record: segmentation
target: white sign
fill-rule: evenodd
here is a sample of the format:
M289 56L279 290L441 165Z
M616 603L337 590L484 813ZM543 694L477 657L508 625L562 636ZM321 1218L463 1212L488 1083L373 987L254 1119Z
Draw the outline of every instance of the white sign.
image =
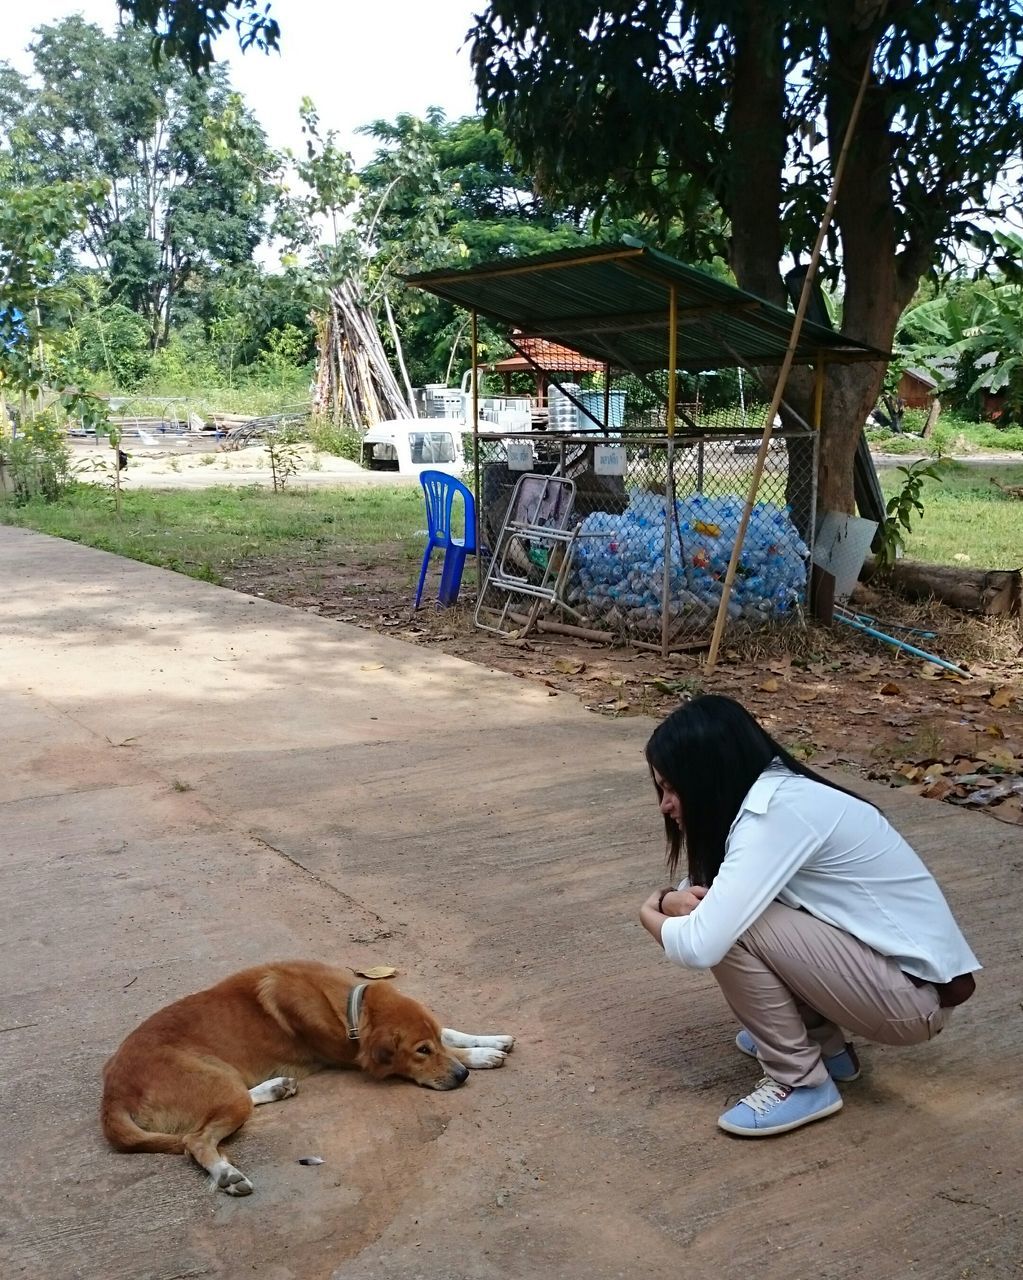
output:
M520 442L508 441L507 446L507 463L509 470L529 472L533 469L534 457L532 441Z
M622 446L614 445L602 445L594 447L594 470L596 475L616 475L621 476L626 474L626 452Z

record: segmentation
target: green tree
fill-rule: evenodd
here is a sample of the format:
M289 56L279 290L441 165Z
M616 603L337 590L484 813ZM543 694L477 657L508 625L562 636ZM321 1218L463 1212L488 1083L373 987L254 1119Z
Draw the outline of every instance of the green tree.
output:
M470 359L466 317L452 305L420 291L399 288L399 275L455 262L470 265L504 256L548 252L592 242L588 215L537 192L528 174L514 162L512 150L498 128L488 130L480 118L468 117L448 122L441 111L433 108L422 118L404 114L391 121L377 120L360 130L381 144L371 162L358 173L373 230L374 274L385 283L406 346L410 373L416 383L443 381L460 374ZM495 357L508 351L502 334L483 322L479 328L482 354Z
M102 183L67 182L22 184L9 155L0 150L0 312L0 390L35 396L44 383L45 373L41 351L48 334L46 321L65 303L60 284L61 253L69 238L84 225L87 206L102 194Z
M786 255L805 260L815 237L861 75L870 63L869 85L837 205L828 255L843 285L845 331L886 351L921 278L968 239L984 239L987 224L1013 197L997 180L1021 154L1020 50L1023 45L1023 6L1016 0L746 0L560 0L491 0L470 32L478 87L488 120L500 124L543 187L600 205L616 194L654 209L677 198L680 208L695 208L709 194L727 217L729 262L740 286L779 304L787 300L781 265ZM882 388L883 364L829 368L825 390L819 495L822 508L853 510L853 457L861 425ZM792 390L809 409L809 379L796 379Z
M263 233L263 213L271 197L276 162L261 131L218 69L200 81L175 63L152 64L145 36L125 28L110 37L77 16L40 28L33 46L34 77L21 83L9 67L0 67L0 125L16 165L39 182L53 184L81 181L103 184L102 193L87 203L87 221L76 247L106 275L111 299L131 308L146 321L152 350L167 339L178 297L217 270L249 260Z
M151 31L154 56L179 60L194 74L209 68L213 60L213 43L216 37L233 25L243 51L253 46L266 51L278 48L279 26L270 14L270 5L262 0L130 0L116 0L121 13L140 27Z

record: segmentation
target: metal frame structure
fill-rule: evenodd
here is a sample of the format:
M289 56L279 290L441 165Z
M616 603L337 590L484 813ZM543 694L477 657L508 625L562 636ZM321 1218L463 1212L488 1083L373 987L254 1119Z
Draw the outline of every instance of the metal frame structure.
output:
M478 523L482 507L479 416L478 318L481 313L519 335L552 341L605 364L603 422L558 382L556 370L546 368L511 338L510 345L576 405L607 439L611 438L610 417L611 374L616 368L643 378L654 370L667 370L665 444L667 459L665 505L670 510L674 501L673 482L677 427L681 419L685 435L701 429L678 405L678 374L729 366L757 372L767 366L812 365L816 371L812 423L807 424L777 393L777 400L808 430L819 430L823 405L824 371L828 362L887 361L891 355L808 320L794 329L792 313L655 250L631 242L493 263L457 271L437 271L409 276L406 282L469 309L471 319L474 482ZM670 646L669 574L666 569L663 582L661 650L666 656ZM671 564L671 521L665 519L665 566ZM484 584L481 550L476 551L478 593ZM477 548L483 548L482 528L477 524ZM765 423L763 454L769 428ZM567 463L563 449L562 474Z

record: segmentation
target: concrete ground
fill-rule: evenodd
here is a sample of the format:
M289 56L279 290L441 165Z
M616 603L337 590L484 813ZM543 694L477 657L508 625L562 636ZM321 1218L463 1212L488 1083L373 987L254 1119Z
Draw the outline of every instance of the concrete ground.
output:
M42 535L0 527L0 1042L4 1187L0 1202L0 1276L55 1280L238 1280L492 1280L525 1277L721 1280L1019 1276L1022 1248L1020 845L1017 829L893 791L874 793L932 864L986 969L977 994L936 1042L906 1052L867 1046L863 1079L845 1088L846 1109L822 1124L773 1141L747 1144L716 1131L716 1115L754 1082L755 1066L731 1047L735 1028L710 976L672 968L637 924L638 903L662 880L660 824L640 753L650 722L596 719L576 702L452 658ZM399 965L403 988L431 1003L448 1025L518 1036L509 1064L445 1095L334 1072L311 1077L293 1100L260 1109L228 1149L257 1189L243 1201L212 1192L184 1157L113 1154L97 1123L101 1065L123 1036L154 1008L251 962L287 956Z

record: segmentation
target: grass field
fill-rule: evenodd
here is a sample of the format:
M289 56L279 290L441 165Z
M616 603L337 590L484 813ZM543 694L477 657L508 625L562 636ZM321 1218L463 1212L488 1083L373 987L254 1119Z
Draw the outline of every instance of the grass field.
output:
M1002 485L1023 486L1023 465L981 467L946 462L942 467L943 481L925 480L922 494L925 515L913 518L913 529L907 540L907 555L914 559L935 563L962 564L979 568L1015 568L1023 564L1023 501L1001 492L989 479L995 475ZM886 469L880 475L886 498L897 492L906 477L897 469Z
M267 489L220 487L195 491L148 490L125 494L121 519L116 516L108 493L93 486L79 485L60 503L31 502L21 507L0 503L0 522L23 526L217 583L228 568L252 556L348 557L368 553L381 544L406 548L411 562L421 553L425 520L421 490L412 487L287 490L277 495Z
M196 491L142 490L125 494L122 518L116 517L108 491L80 484L58 503L0 504L0 522L31 528L219 583L228 569L252 557L337 559L365 563L384 547L388 558L414 564L424 544L425 515L419 486L329 488L285 491L276 495L265 489L220 487ZM943 482L926 481L923 496L925 516L914 519L906 553L914 559L987 568L1010 568L1023 564L1023 502L999 491L988 479L993 474L1006 485L1023 485L1023 466L978 467L946 463ZM881 483L889 497L905 479L898 470L884 470Z

